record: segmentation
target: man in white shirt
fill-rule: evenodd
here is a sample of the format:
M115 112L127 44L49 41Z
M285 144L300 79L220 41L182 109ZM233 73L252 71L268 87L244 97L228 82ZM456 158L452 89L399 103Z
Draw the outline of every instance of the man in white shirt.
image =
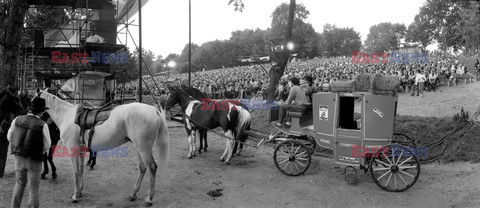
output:
M422 71L421 70L417 70L417 74L415 80L415 82L418 88L417 92L417 96L419 96L419 93L422 98L423 96L423 92L425 84L426 78Z
M48 108L45 105L45 100L36 96L32 101L28 114L16 117L12 122L7 134L7 138L11 144L11 154L15 154L15 164L16 182L13 193L11 207L16 208L21 207L21 204L25 187L29 183L29 198L28 207L39 207L39 191L40 179L42 168L42 160L43 154L48 152L51 144L51 141L48 126L40 117Z

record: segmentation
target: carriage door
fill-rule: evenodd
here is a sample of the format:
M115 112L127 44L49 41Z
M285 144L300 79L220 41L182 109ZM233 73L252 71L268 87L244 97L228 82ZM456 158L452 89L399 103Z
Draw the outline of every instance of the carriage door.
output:
M377 148L380 146L384 146L389 144L392 138L393 133L394 129L394 122L395 118L396 108L398 97L377 95L369 94L365 94L365 119L364 121L365 125L364 146L372 151L372 147Z
M336 93L317 93L313 95L313 114L315 137L316 142L322 147L332 149L333 151L334 145L334 140L336 107Z
M338 119L336 127L335 143L334 158L336 163L347 165L358 165L362 160L362 154L361 150L363 134L363 129L360 121L363 116L363 105L362 101L364 98L364 94L339 93L337 103L338 109L336 117Z

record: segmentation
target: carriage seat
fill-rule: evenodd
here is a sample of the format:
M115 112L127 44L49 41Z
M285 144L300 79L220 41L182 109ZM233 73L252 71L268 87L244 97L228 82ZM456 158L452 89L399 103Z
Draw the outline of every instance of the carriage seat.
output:
M304 106L292 107L290 108L287 115L291 118L291 126L290 128L291 130L300 132L301 130L302 125L301 124L306 122L307 121L312 120L312 105L306 105L308 106Z
M312 111L312 105L308 105L306 106L295 106L290 108L288 112L288 115L292 117L301 117L307 114L307 113Z
M96 125L100 125L101 124L109 118L110 112L114 109L115 105L113 102L107 104L99 107L91 104L87 102L84 102L78 106L75 117L74 123L78 125L83 129L81 130L89 129Z

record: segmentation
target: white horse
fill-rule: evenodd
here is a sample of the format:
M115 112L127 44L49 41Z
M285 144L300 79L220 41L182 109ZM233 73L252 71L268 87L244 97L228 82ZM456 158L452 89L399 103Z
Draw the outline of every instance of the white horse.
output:
M92 146L99 146L111 148L117 147L131 140L137 152L138 158L140 162L139 167L139 173L131 195L125 197L131 201L136 200L140 186L146 171L149 171L150 177L148 194L143 205L146 206L151 206L155 189L155 184L157 165L152 154L155 140L159 153L159 170L165 169L167 164L168 144L169 137L168 132L168 128L165 119L165 112L162 108L161 112L154 107L146 104L138 103L132 103L115 107L111 112L109 118L102 124L95 127L95 132L92 139ZM48 112L53 120L58 126L61 133L60 137L63 144L70 150L77 148L82 144L79 137L80 127L74 123L74 119L78 105L71 104L47 92L37 89L36 96L46 99L46 106L50 108ZM83 184L83 173L84 161L83 152L77 157L71 157L71 162L73 171L74 189L73 202L78 202L82 196Z

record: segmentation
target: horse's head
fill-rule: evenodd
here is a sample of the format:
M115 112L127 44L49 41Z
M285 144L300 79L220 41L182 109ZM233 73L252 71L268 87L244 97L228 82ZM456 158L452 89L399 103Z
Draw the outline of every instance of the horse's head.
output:
M32 96L28 94L28 91L22 91L24 92L19 92L18 97L19 95L19 103L23 109L22 115L23 114L27 113L27 109L31 106L31 101L33 98Z
M38 88L37 88L33 97L31 100L32 100L37 97L45 99L46 104L47 108L50 104L52 99L55 99L56 97L49 93L48 92L48 88L44 89L46 90L41 90ZM49 110L46 110L47 114Z
M15 115L17 115L21 114L25 112L25 108L21 105L19 97L14 93L14 89L10 87L7 87L0 92L0 107L2 114L11 113Z
M179 92L177 87L168 85L167 88L169 89L169 93L165 104L165 110L169 111L171 108L171 107L175 105L180 101L179 96Z

